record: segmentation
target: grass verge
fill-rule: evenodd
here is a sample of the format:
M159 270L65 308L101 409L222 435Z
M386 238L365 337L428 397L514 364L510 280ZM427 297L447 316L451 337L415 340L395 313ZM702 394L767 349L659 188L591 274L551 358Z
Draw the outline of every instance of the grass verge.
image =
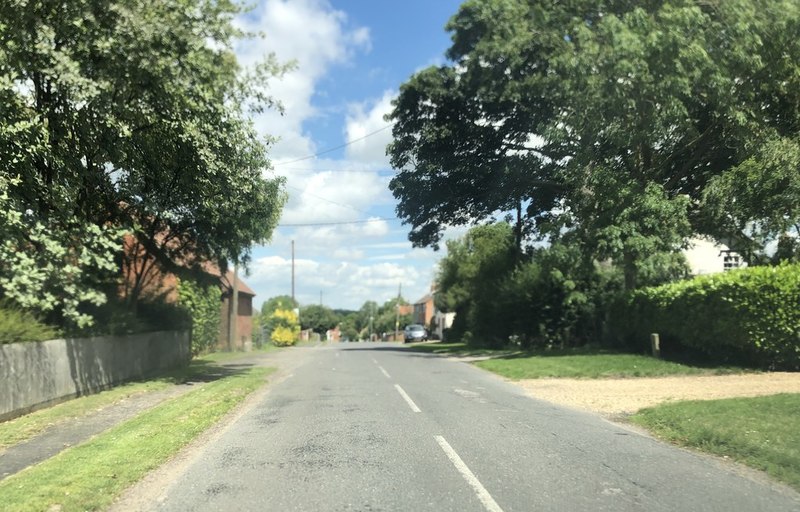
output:
M270 343L266 343L259 347L254 347L252 351L247 352L229 351L222 351L206 354L197 358L198 360L202 360L210 362L226 362L230 360L248 356L255 354L275 352L280 350L284 347L279 347Z
M738 398L708 401L688 401L662 405L642 410L630 418L632 422L647 428L660 437L678 444L697 448L714 454L728 457L763 471L800 491L800 431L797 427L800 416L800 394L780 394L770 396L750 398Z
M0 450L28 440L40 434L46 429L71 419L85 416L93 412L131 397L145 393L161 390L173 385L169 379L158 379L144 382L133 382L121 385L103 392L78 398L7 421L0 424Z
M465 356L493 356L489 359L474 362L477 366L513 380L544 378L606 378L657 377L675 375L712 375L736 373L747 371L743 369L729 366L711 367L698 366L659 359L644 355L619 353L592 347L572 349L522 352L509 350L472 349L461 343L428 343L411 345L410 350L432 353Z
M214 363L225 362L247 355L241 352L219 352L202 356L193 360L188 367L172 371L145 381L136 381L123 384L102 392L77 398L4 422L0 423L0 450L28 440L42 433L47 429L69 420L84 417L96 411L141 394L163 390L175 384L194 380L207 381L220 377L220 370L213 367ZM280 349L270 345L255 352L269 352Z
M194 438L221 418L253 391L264 383L265 378L273 369L257 367L244 371L238 371L204 385L196 390L164 403L73 448L68 449L40 464L27 469L0 482L0 500L5 511L32 511L49 510L72 511L98 510L108 506L122 491L162 464Z

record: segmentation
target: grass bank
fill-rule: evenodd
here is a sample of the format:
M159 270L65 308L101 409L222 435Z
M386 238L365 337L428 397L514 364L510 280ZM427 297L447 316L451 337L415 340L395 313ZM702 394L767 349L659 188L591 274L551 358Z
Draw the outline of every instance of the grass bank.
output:
M430 353L464 356L492 356L488 359L474 362L475 365L513 380L544 378L613 378L656 377L676 375L714 375L744 372L742 368L728 367L705 367L653 358L645 355L620 353L592 347L560 350L535 351L472 349L461 343L430 343L412 345L409 349Z
M77 398L4 422L0 423L0 450L31 439L48 429L69 420L83 417L98 410L142 394L163 390L177 384L195 380L205 381L219 376L219 370L213 367L213 363L221 363L245 356L245 353L239 352L216 352L196 358L188 366L145 381L136 381L123 384L102 392ZM247 354L273 352L280 348L271 345Z
M660 437L669 441L733 459L765 472L800 491L800 430L797 423L800 418L800 394L781 394L772 396L749 398L738 398L708 401L690 401L667 404L645 409L631 417L631 421L647 428Z
M264 382L271 369L258 367L242 371L231 371L191 392L162 404L77 446L66 450L46 461L0 481L0 502L4 511L30 511L49 510L72 511L98 510L108 506L122 491L165 462L180 449L221 418ZM212 367L207 364L194 366L193 372Z

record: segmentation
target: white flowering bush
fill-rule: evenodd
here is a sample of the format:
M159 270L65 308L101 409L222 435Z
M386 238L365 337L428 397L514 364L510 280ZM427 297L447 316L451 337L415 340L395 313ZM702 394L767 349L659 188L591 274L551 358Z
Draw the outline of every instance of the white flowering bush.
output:
M9 188L19 183L12 177L0 172L0 295L26 310L45 315L59 313L67 326L83 328L93 325L93 318L79 309L84 304L102 305L107 299L101 288L103 278L116 270L114 255L121 247L121 234L118 230L76 221L56 223L36 215L30 210L23 211L9 196Z

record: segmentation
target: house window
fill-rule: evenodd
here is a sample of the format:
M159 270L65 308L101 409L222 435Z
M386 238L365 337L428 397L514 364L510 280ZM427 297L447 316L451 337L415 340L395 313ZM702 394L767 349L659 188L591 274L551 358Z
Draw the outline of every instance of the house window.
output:
M740 255L730 250L720 252L723 256L723 270L727 271L741 267L742 263L742 260Z
M252 304L252 297L247 295L239 294L238 306L238 310L237 312L238 316L252 316L253 311Z

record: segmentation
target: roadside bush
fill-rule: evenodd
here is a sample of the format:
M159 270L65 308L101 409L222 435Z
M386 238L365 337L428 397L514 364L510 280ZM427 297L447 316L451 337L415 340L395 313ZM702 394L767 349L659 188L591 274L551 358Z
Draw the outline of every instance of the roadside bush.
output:
M271 324L273 327L271 334L271 341L278 346L288 346L293 345L297 342L300 331L300 326L297 315L291 310L279 309L275 310L271 316Z
M56 338L60 335L56 329L42 322L33 314L15 307L7 303L0 303L0 343L4 344L7 343L43 341Z
M192 328L191 341L192 356L204 353L211 349L218 340L220 331L220 313L221 309L220 290L218 286L205 286L189 280L181 279L178 285L179 304L188 312Z
M675 350L681 346L700 351L718 362L743 362L770 369L800 370L800 265L782 265L775 267L753 267L634 291L615 305L609 320L609 334L631 348L646 349L650 333L658 332L666 349Z

